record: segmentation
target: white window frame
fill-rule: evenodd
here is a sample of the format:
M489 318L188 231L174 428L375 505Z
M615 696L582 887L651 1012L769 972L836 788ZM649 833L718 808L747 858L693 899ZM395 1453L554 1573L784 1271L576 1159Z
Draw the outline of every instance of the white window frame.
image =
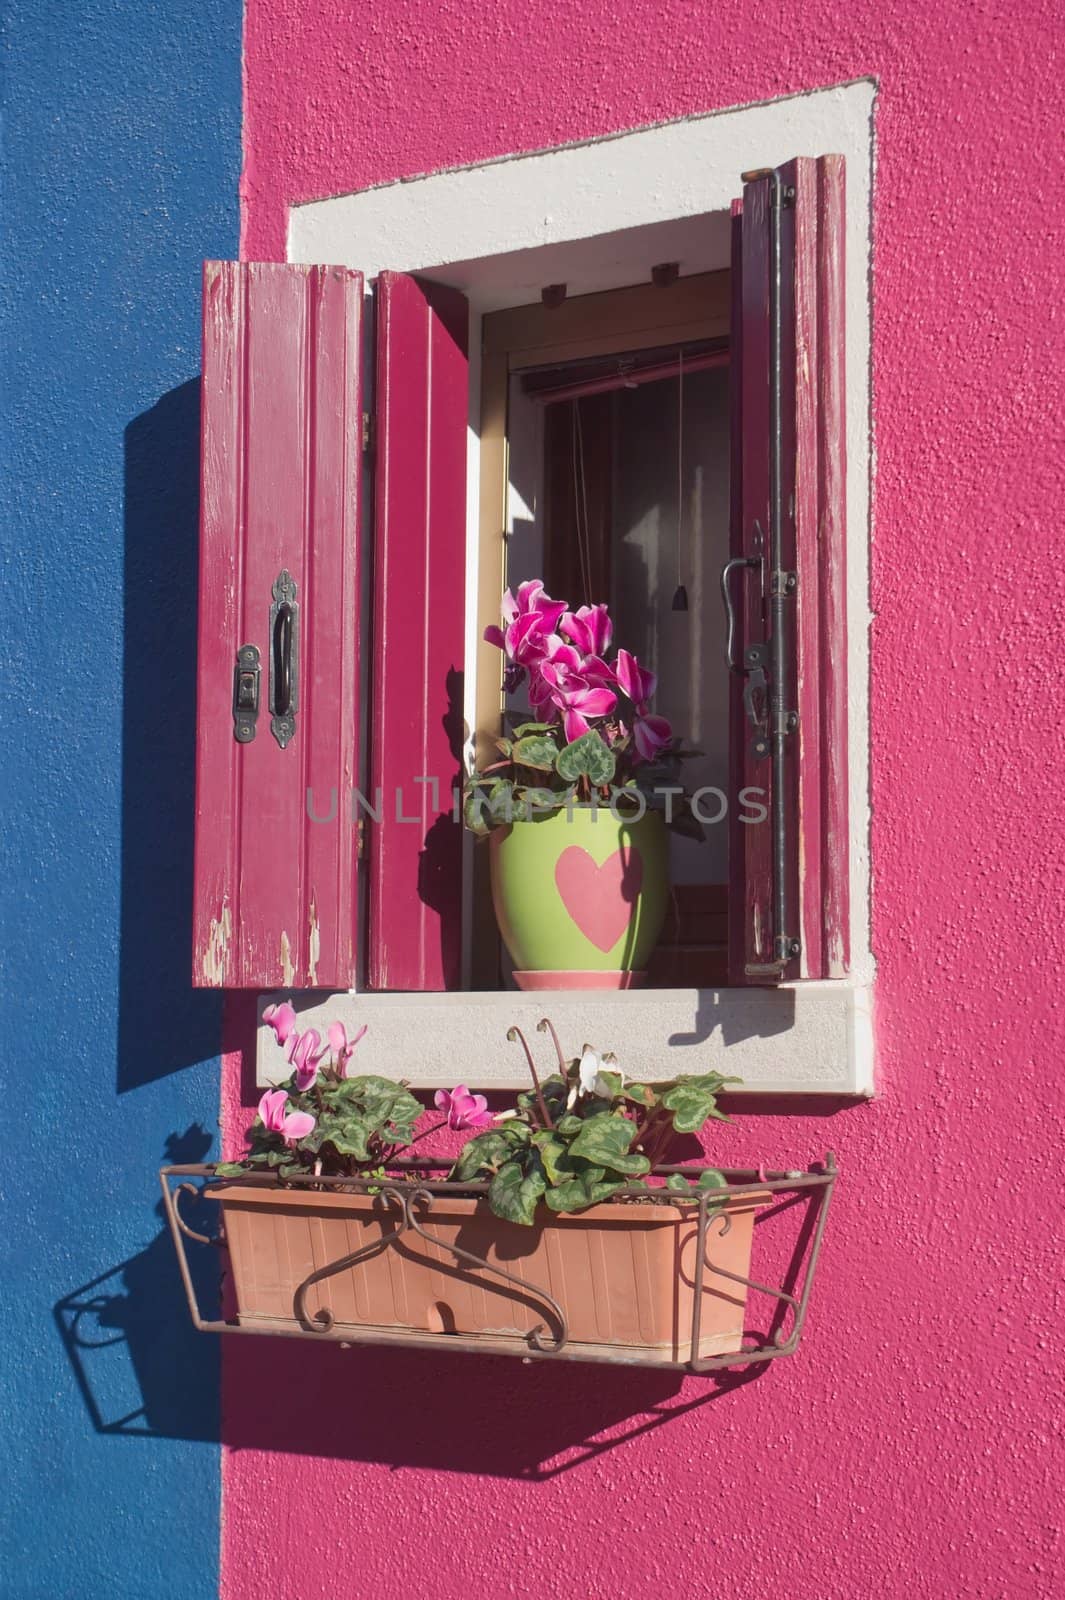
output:
M864 1096L873 1094L872 955L869 942L868 645L868 563L870 516L870 245L876 85L867 80L677 121L584 143L447 171L290 208L287 251L289 261L358 267L369 281L383 270L421 272L462 289L471 303L471 352L480 351L480 318L489 311L534 301L544 283L565 281L573 295L622 286L640 276L633 263L680 259L682 273L728 265L727 212L743 171L837 151L846 157L846 324L850 882L852 973L847 979L803 981L764 988L531 995L513 993L305 995L293 997L306 1026L340 1018L371 1026L359 1050L359 1070L407 1076L419 1087L450 1086L458 1075L481 1087L511 1088L524 1082L521 1052L504 1040L510 1022L529 1028L547 1011L574 1052L585 1039L619 1051L626 1073L651 1079L712 1068L743 1077L742 1092ZM468 496L467 662L486 619L477 615L480 363L471 359ZM287 1075L271 1031L259 1025L257 1079L266 1084ZM468 724L474 726L475 684L466 683Z

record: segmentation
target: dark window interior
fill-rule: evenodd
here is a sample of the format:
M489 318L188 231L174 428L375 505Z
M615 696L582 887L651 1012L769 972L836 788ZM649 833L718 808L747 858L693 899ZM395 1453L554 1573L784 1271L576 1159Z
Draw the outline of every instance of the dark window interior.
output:
M606 600L615 623L615 638L659 674L654 706L700 755L686 764L689 789L707 787L728 795L728 676L724 661L719 575L728 553L729 485L729 381L727 344L706 340L680 347L642 351L516 373L511 378L511 482L518 495L508 535L508 582L542 574L550 593L574 606ZM727 820L706 825L703 842L676 837L672 843L673 904L648 981L664 987L705 987L726 982ZM702 799L703 814L712 817L724 808L716 793ZM526 703L519 689L512 710L524 712Z

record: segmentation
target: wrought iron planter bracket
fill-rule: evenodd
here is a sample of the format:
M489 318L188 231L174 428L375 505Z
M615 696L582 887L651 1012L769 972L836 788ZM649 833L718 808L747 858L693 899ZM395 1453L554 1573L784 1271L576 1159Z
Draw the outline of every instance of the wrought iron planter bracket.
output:
M286 1187L332 1188L357 1193L375 1193L383 1206L397 1214L397 1225L369 1244L311 1273L297 1288L293 1309L299 1327L270 1329L203 1316L187 1254L186 1239L213 1247L225 1242L190 1229L179 1211L180 1196L234 1184L278 1188L275 1177L250 1175L235 1179L216 1179L213 1165L170 1166L159 1172L163 1199L193 1325L200 1331L330 1340L346 1346L364 1343L520 1355L523 1360L572 1360L704 1373L771 1360L794 1352L800 1341L837 1171L831 1152L820 1166L805 1173L757 1173L726 1169L726 1187L702 1191L688 1202L682 1193L668 1189L622 1189L614 1198L638 1203L691 1204L696 1221L696 1247L691 1340L682 1359L650 1361L619 1348L616 1353L593 1351L570 1343L564 1307L546 1291L433 1233L418 1213L430 1218L435 1197L484 1195L488 1184L426 1180L419 1183L345 1178L299 1177L286 1180ZM524 1299L542 1306L546 1318L522 1339L345 1326L339 1331L326 1307L310 1315L305 1302L310 1288L398 1244L408 1232L449 1253L466 1267L516 1287ZM795 1279L788 1288L777 1288L713 1265L706 1256L713 1229L723 1236L732 1224L723 1202L748 1197L763 1204L804 1199L814 1210L808 1244L800 1240L791 1264ZM730 1354L700 1356L702 1296L707 1274L733 1282L776 1303L778 1325L761 1341ZM395 1164L421 1176L448 1164L425 1161ZM699 1168L660 1167L658 1174L697 1177Z

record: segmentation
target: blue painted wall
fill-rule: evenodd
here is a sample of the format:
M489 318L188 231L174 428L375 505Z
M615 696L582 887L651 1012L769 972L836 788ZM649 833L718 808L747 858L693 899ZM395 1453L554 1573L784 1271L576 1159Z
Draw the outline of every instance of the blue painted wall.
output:
M155 1170L163 1159L202 1159L217 1132L219 1004L188 988L193 729L200 258L238 251L240 0L8 0L6 16L2 294L3 428L0 450L7 574L0 647L3 682L3 1131L0 1143L0 1247L3 1251L0 1404L5 1436L1 1592L4 1597L205 1597L217 1592L219 1474L217 1348L188 1327L171 1250L161 1233Z

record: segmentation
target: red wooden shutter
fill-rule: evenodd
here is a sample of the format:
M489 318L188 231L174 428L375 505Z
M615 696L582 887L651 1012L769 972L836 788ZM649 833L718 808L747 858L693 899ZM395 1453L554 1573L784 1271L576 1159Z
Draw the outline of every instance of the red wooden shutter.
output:
M368 986L380 990L438 990L459 987L461 954L462 832L452 794L461 784L466 537L466 480L468 399L467 302L456 290L385 272L377 282L377 324L373 640L373 721L371 729L372 803L381 813L369 830Z
M356 854L349 797L358 780L359 524L361 456L360 343L362 280L359 273L328 267L208 262L204 268L201 529L193 983L202 986L347 989L355 983Z
M741 621L731 716L733 775L737 791L760 790L769 813L764 823L744 824L744 806L734 806L730 842L730 982L774 982L780 977L839 977L849 966L845 541L844 318L844 162L841 156L797 159L776 171L749 175L733 220L733 486L731 586ZM779 372L779 402L774 403L774 371Z

